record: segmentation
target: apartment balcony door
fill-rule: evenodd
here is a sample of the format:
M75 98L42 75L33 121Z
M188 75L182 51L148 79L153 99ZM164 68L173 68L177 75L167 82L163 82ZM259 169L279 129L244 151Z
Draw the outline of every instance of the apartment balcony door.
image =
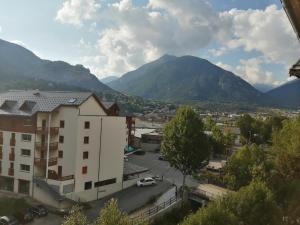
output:
M45 130L46 128L47 123L46 120L42 120L42 129Z
M29 195L30 191L30 182L25 180L19 180L18 187L18 191L19 193Z
M41 142L42 146L44 146L46 142L46 137L47 136L43 135L41 137Z
M58 166L58 176L59 178L62 177L62 166Z

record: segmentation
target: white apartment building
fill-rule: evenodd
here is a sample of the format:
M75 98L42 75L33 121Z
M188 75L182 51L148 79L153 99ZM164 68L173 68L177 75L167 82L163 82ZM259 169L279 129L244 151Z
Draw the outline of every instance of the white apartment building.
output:
M66 207L70 200L83 202L99 199L123 188L124 150L127 143L127 131L126 118L115 115L102 104L97 97L91 93L75 92L46 92L38 91L10 91L6 93L0 94L0 189L14 192L29 195L47 204L60 208Z

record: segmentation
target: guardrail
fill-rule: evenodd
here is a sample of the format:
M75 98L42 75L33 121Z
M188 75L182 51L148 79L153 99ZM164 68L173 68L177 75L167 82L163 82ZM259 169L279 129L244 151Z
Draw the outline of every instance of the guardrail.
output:
M153 216L157 214L168 207L174 204L178 200L177 196L173 196L173 197L166 201L145 211L140 214L136 216L131 218L133 220L141 220L148 219Z

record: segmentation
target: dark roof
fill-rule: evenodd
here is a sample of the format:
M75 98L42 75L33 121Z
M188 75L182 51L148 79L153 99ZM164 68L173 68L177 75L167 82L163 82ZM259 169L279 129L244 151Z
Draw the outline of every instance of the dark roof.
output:
M90 92L50 92L34 90L30 91L11 91L4 93L0 94L0 115L11 115L30 116L38 112L50 112L54 110L58 107L62 105L79 106L91 96L94 94Z
M294 64L290 70L290 76L295 76L299 78L300 78L300 58L297 63Z
M112 102L102 101L102 103L105 107L107 109L111 108L113 105L118 104L116 102Z

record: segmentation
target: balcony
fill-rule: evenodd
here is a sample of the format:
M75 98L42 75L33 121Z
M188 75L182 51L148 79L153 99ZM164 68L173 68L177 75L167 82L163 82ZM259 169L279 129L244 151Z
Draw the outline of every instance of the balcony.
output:
M39 151L47 151L47 146L48 144L46 143L36 142L36 150ZM50 151L54 151L58 150L58 142L53 142L49 144L49 147Z
M53 170L48 170L48 179L52 180L61 181L65 181L74 179L74 175L65 176L61 177L63 176L58 176L57 172Z
M47 127L37 127L36 133L39 135L47 135L48 133L49 128ZM50 127L50 136L57 136L59 132L59 127Z
M14 139L10 139L10 146L15 146L16 142L16 140Z
M35 158L34 163L35 161L35 165L42 167L45 167L46 165L46 159L42 158ZM53 166L57 165L57 157L53 158L50 158L48 162L48 166Z
M9 160L11 161L15 161L15 154L16 153L12 152L9 154Z
M9 176L14 176L14 168L9 168L8 173Z

